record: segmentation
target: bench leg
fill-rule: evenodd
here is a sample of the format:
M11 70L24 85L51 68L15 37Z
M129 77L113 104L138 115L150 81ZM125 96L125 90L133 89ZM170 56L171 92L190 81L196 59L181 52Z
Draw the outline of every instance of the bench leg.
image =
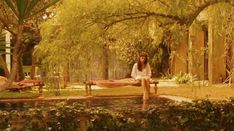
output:
M92 94L91 90L92 92L91 83L88 87L88 95L91 96Z
M157 97L158 88L156 83L154 87L154 92Z
M39 91L39 96L42 96L43 92L43 86L41 84L38 89Z
M91 90L92 92L91 84L85 84L85 88L86 96L91 96L92 95Z
M86 95L87 97L89 93L88 92L88 84L85 84L85 89Z

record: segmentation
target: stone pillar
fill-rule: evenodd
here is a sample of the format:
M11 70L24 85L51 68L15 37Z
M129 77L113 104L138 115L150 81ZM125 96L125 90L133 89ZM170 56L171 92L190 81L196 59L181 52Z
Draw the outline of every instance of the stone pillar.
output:
M10 71L11 67L11 55L10 54L11 52L9 46L10 48L10 42L11 36L10 32L6 31L4 32L6 32L5 39L7 49L6 47L6 53L5 58L8 70Z
M220 77L222 76L223 78L226 77L226 61L224 53L225 53L225 48L224 37L220 35L221 34L217 32L219 31L214 29L212 24L209 24L208 33L209 31L208 40L209 41L208 43L209 53L208 58L209 56L208 68L209 68L208 72L209 78L209 83L211 84L215 83L219 83L220 81Z
M174 56L173 59L173 67L171 67L172 69L173 74L179 74L181 72L188 72L188 53L187 55L188 49L188 32L184 32L182 36L180 38L179 43L172 55Z
M197 77L199 80L203 80L204 78L204 55L205 51L204 44L204 33L201 26L197 24L194 24L190 27L189 32L189 73L194 74L192 75L197 75Z
M214 44L213 40L214 41L213 37L214 33L212 28L211 25L211 23L208 27L208 33L209 31L208 36L208 78L210 86L212 84L214 80L212 79L214 79L213 76L213 42Z

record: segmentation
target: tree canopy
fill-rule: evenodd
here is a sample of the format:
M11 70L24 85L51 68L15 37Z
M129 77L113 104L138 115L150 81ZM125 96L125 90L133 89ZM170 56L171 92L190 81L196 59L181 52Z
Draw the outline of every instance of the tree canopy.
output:
M85 59L89 56L100 53L103 46L107 46L108 49L115 50L120 58L121 59L131 64L135 61L134 59L140 51L145 51L149 52L155 67L163 62L163 58L165 51L170 52L168 51L171 46L175 45L179 42L180 35L187 31L193 22L194 22L201 12L206 10L210 7L222 4L228 6L232 7L234 1L230 0L150 0L95 0L90 2L79 0L76 1L72 0L66 0L56 8L55 18L43 24L41 28L42 30L42 41L40 47L42 56L47 56L47 62L63 62L75 60L78 56ZM223 14L211 9L207 12L215 12L215 14ZM228 10L228 8L223 7L222 10Z

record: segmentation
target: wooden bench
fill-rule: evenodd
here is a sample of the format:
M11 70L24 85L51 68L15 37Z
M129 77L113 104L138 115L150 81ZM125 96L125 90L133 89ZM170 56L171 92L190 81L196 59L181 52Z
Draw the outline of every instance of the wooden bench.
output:
M96 83L98 82L94 81L86 81L84 82L85 88L86 97L87 96L92 96L92 86L94 85L98 85ZM154 94L157 95L158 88L157 84L160 83L156 80L152 80L151 79L150 84L154 84ZM140 82L139 84L138 82L137 84L135 83L130 84L129 82L129 85L136 86L141 86Z
M42 95L43 91L44 82L40 80L23 80L19 82L16 82L12 83L12 86L8 88L7 89L11 91L23 91L28 89L32 89L30 88L34 86L37 87L38 87L39 95L40 96Z

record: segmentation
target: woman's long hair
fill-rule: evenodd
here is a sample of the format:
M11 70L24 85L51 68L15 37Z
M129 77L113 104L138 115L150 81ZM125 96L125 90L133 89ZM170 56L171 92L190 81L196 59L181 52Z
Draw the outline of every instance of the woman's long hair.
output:
M137 63L137 67L140 72L141 70L142 72L143 68L145 68L148 62L148 54L146 52L142 52L139 56L138 62ZM145 57L145 60L143 64L141 63L140 58L141 57Z

